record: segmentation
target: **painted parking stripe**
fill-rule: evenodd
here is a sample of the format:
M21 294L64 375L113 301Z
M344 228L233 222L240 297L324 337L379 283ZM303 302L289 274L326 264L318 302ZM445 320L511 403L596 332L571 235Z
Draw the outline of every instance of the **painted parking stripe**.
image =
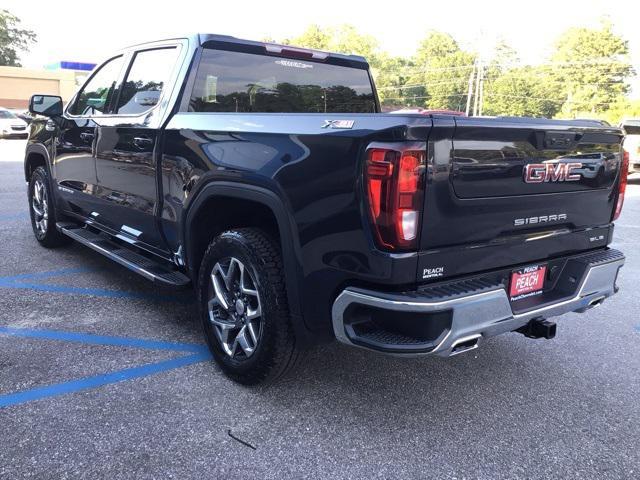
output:
M209 360L211 354L203 352L151 364L125 369L111 373L87 377L57 384L9 394L0 395L0 408L6 407L51 397L77 392L82 390L95 388L136 378L144 377Z
M19 289L23 289L66 294L77 295L85 295L112 298L119 298L136 299L156 301L180 303L191 303L191 299L167 295L148 294L106 289L78 287L41 283L25 282L20 280L33 280L53 278L73 274L90 272L99 270L88 268L69 268L43 272L29 273L4 277L0 277L0 288Z
M0 327L0 335L4 334L13 336L80 343L93 345L126 347L159 350L167 350L197 353L208 353L206 345L198 344L178 343L135 338L98 335L74 332L51 330L28 329L24 328Z
M18 212L20 213L0 214L0 221L4 221L19 220L28 218L29 216L28 212Z
M60 285L42 284L38 284L22 282L8 282L6 283L0 282L0 288L19 289L23 289L66 294L83 295L112 298L122 298L148 300L156 301L182 303L187 303L187 300L172 296L153 295L147 294L141 294L132 292L93 288L73 287Z
M90 272L98 271L94 268L84 267L79 268L68 268L56 270L42 272L18 274L19 275L6 276L0 277L0 283L9 282L13 282L24 279L38 279L55 277Z

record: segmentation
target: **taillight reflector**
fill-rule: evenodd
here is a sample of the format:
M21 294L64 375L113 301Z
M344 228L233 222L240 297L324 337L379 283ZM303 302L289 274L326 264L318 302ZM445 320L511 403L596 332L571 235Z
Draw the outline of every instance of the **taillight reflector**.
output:
M425 153L419 150L400 150L381 148L372 148L367 151L365 176L370 216L378 245L385 249L396 251L404 251L416 249L424 197L424 169Z
M615 211L613 217L613 221L617 220L621 213L623 207L626 188L627 184L629 167L629 152L624 149L621 165L620 171L619 188L617 201Z

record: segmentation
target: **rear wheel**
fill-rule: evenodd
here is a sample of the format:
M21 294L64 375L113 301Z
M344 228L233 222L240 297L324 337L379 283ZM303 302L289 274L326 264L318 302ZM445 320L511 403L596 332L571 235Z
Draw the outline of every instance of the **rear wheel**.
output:
M47 170L41 166L34 170L29 183L28 198L29 202L31 223L34 234L39 243L45 247L50 248L56 247L70 243L70 239L59 232L56 228L56 217L55 204L51 190Z
M282 375L292 367L298 355L289 313L279 249L267 235L258 229L244 228L225 232L212 241L206 252L201 264L198 289L202 323L207 342L215 360L227 376L239 383L250 385L274 380Z

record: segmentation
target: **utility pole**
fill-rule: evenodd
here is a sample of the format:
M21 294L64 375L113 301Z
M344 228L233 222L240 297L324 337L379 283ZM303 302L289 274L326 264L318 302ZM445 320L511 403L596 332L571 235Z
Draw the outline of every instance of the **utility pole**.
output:
M468 89L466 107L466 111L465 109L466 116L469 116L470 112L471 104L471 100L473 93L473 87L474 79L476 68L476 62L475 61L469 78L468 85Z
M479 101L478 116L482 116L483 112L484 94L484 83L485 79L484 76L485 72L483 67L480 74L480 86Z
M474 101L473 116L479 115L479 107L481 78L483 75L483 65L481 60L478 60L478 72L476 76L475 83L475 90Z

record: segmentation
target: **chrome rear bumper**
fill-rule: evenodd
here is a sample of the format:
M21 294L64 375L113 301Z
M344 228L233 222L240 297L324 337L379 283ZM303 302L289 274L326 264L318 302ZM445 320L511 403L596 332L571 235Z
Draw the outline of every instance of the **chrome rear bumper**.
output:
M354 288L348 288L341 292L335 301L332 310L333 329L336 337L341 343L397 355L415 355L434 354L446 356L475 348L481 340L518 329L533 319L548 318L576 311L582 311L598 305L606 298L617 292L615 284L619 269L624 263L624 255L614 250L606 250L601 255L595 254L585 257L586 267L573 295L522 313L514 313L504 285L491 285L474 292L463 292L453 296L438 298L421 298L420 293L400 294L388 294ZM389 312L400 316L407 313L424 315L424 321L429 321L432 315L451 311L450 328L443 328L442 333L429 341L411 341L410 336L374 332L376 343L358 334L357 323L351 317L354 307ZM380 338L384 338L385 348L378 348ZM461 344L470 348L458 349Z

